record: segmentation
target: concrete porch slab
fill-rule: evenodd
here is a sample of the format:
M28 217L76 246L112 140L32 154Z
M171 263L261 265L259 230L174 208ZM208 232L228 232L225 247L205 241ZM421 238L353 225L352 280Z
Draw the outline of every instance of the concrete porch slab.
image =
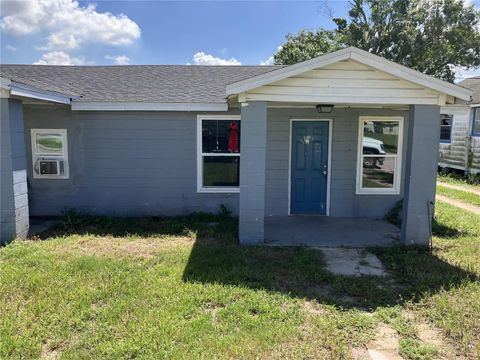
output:
M382 219L362 218L342 218L318 216L289 216L285 217L265 217L265 241L266 245L275 246L304 246L337 247L341 246L348 247L388 246L399 245L400 231L397 227Z

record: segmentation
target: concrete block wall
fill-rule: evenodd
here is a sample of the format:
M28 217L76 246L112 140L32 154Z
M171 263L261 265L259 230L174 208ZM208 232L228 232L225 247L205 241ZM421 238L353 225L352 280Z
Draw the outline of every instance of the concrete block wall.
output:
M256 245L264 243L265 192L266 165L267 117L267 102L251 102L242 104L241 111L241 142L240 185L239 210L239 239L241 244L248 245Z
M411 245L428 246L431 235L431 223L434 210L438 156L438 146L440 134L440 107L432 105L416 105L410 107L410 122L406 144L407 152L405 160L406 167L405 182L405 190L403 204L401 238L403 245Z

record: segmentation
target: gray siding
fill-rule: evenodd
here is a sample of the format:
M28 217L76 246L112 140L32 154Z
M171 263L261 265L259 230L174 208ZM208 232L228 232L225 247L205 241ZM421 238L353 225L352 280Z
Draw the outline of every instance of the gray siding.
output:
M197 160L197 113L133 112L72 112L61 106L43 107L25 106L26 137L28 164L28 175L30 186L30 210L32 215L57 215L65 208L75 208L83 212L121 216L162 215L175 215L198 211L217 212L222 203L236 215L238 211L238 194L219 194L197 193L197 178L196 174ZM67 129L70 174L70 179L32 179L30 128L63 128Z
M27 149L30 209L31 215L57 215L65 208L72 208L91 213L123 216L150 215L173 215L197 211L217 212L221 203L226 205L234 214L238 214L239 194L214 194L196 193L196 113L72 112L63 106L47 107L25 106L25 138ZM265 216L285 216L288 212L288 175L290 118L333 118L333 139L331 189L331 216L350 217L362 216L381 217L403 196L381 195L355 195L358 130L358 116L363 115L400 115L405 117L405 132L408 127L408 111L400 111L373 109L336 109L330 114L322 116L313 109L282 109L268 108L265 192ZM66 128L68 137L70 178L65 180L32 179L30 128Z
M359 116L365 115L376 116L405 116L404 133L408 132L408 110L402 111L371 109L336 109L330 114L318 114L315 109L268 109L267 157L266 192L265 216L284 216L288 214L288 198L290 119L333 119L331 182L331 216L342 217L382 217L402 198L403 194L397 195L355 195ZM402 168L402 190L403 188L403 175L404 171Z
M1 151L0 166L1 174L0 183L1 187L0 198L0 210L1 214L0 223L0 244L9 241L16 237L23 238L27 236L29 225L28 215L29 216L27 188L25 169L26 164L23 123L23 116L22 103L17 100L2 98L0 106L1 111L0 115Z

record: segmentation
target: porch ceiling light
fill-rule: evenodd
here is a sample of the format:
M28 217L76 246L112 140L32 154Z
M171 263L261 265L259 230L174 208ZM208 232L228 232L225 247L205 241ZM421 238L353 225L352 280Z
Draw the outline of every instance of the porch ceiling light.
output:
M332 104L317 104L316 107L317 112L320 113L331 113L332 109L333 111L334 105Z

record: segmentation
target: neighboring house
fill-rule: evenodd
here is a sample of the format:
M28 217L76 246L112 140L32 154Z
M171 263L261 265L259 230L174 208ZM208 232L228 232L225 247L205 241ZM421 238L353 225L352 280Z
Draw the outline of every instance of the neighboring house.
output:
M448 168L462 170L466 173L480 174L480 77L474 77L461 81L459 85L472 90L473 94L471 101L463 101L459 99L453 104L441 107L441 134L439 152L439 166L442 168Z
M198 211L217 212L222 204L239 217L239 239L241 244L261 244L275 236L266 232L266 223L276 219L275 232L281 232L291 219L303 215L323 215L308 221L331 222L330 231L314 233L317 239L328 238L336 229L355 237L360 226L336 226L335 219L381 219L399 200L404 199L401 238L404 244L428 245L433 209L438 152L440 107L459 99L469 102L472 92L468 89L430 77L356 48L347 48L293 66L59 66L1 65L2 82L1 134L2 138L2 240L25 235L28 228L28 216L59 215L65 207L89 213L121 216L176 215ZM288 229L306 237L302 226Z

